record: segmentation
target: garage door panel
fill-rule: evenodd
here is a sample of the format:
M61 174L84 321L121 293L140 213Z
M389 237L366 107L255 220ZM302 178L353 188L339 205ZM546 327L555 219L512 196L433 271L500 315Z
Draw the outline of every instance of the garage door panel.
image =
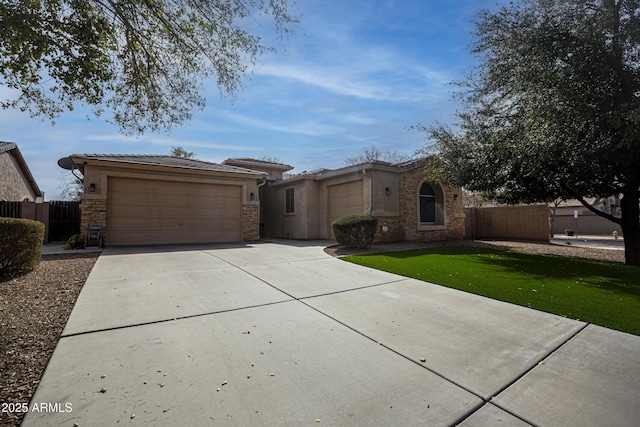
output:
M185 211L186 207L189 207L189 212L199 211L205 213L212 211L224 210L237 207L239 199L234 198L234 199L205 204L189 201L180 201L176 200L177 204L152 202L142 203L128 203L120 204L120 201L115 201L116 205L113 207L117 210L127 209L128 210L135 210L136 215L142 212L147 212L150 210L156 210L160 209L166 212L176 215L176 216L185 215Z
M238 219L227 219L211 217L191 218L187 217L179 218L150 218L128 217L120 217L110 221L110 227L135 230L138 229L148 229L149 224L155 227L161 227L163 231L173 228L178 229L182 228L187 230L191 227L206 228L210 228L213 230L220 228L225 229L235 229L238 224Z
M331 222L343 216L351 214L358 214L363 213L364 209L363 196L363 181L355 181L349 183L337 185L329 187L329 204L330 218Z
M352 214L360 214L364 212L363 187L363 180L330 186L328 187L329 205L329 224L330 238L334 239L332 224L335 220L344 216Z
M114 239L117 243L125 241L128 243L120 243L120 245L152 245L175 244L186 243L184 244L197 243L224 242L229 242L236 241L237 232L235 230L229 231L212 231L209 236L212 240L202 241L200 232L185 232L181 230L167 230L162 232L154 231L143 232L117 231L112 234L110 232L109 237Z
M242 187L238 185L229 185L160 181L111 177L109 181L108 200L108 222L107 243L111 245L129 245L191 243L227 242L241 240L242 214Z
M143 206L128 207L122 206L113 208L110 212L120 218L138 218L151 217L174 218L177 220L189 218L204 218L206 219L224 216L229 209L234 209L234 207L223 208L219 209L213 209L197 206L193 207L157 206L148 208Z

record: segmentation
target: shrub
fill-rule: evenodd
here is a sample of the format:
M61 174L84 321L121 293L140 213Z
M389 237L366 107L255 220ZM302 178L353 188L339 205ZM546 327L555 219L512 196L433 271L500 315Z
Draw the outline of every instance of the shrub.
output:
M359 249L369 248L374 241L378 219L372 216L363 214L358 215L348 215L334 221L332 225L336 241L341 244Z
M24 219L4 218L0 218L0 275L6 275L33 270L40 263L41 252L45 231L45 225L38 221Z
M82 249L84 246L84 242L81 238L80 234L74 234L68 239L67 243L64 248L65 249Z

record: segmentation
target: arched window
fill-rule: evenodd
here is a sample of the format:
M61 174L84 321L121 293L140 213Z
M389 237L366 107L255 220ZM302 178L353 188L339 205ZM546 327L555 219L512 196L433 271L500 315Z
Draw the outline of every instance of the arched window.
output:
M426 182L421 185L419 193L419 213L420 223L425 224L438 224L437 205L437 198L433 187Z

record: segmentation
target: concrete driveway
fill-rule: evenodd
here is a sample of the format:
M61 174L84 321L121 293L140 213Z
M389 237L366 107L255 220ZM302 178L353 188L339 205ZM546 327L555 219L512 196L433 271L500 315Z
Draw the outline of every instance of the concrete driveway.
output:
M640 416L640 337L615 331L343 262L323 253L324 242L279 242L270 243L130 248L107 248L98 260L83 289L32 402L45 411L27 413L23 426L174 425L302 426L306 425L363 426L422 425L507 426L635 426Z

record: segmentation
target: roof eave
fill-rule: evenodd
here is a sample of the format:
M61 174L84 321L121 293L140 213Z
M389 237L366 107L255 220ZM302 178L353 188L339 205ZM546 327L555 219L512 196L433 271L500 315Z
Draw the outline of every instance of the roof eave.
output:
M22 169L23 172L36 197L43 197L44 195L38 186L25 160L16 144L12 144L15 146L7 151L15 158Z
M158 170L177 170L192 171L201 174L212 174L220 176L231 176L238 177L239 175L258 179L269 176L267 173L259 171L244 171L240 170L236 171L215 170L195 167L191 167L183 165L166 165L129 160L118 158L111 159L103 157L99 158L83 155L74 154L69 156L80 171L84 174L84 166L87 164L103 164L112 165L117 164L126 167L134 168L138 169L143 168L150 168Z

